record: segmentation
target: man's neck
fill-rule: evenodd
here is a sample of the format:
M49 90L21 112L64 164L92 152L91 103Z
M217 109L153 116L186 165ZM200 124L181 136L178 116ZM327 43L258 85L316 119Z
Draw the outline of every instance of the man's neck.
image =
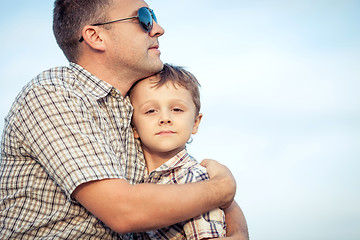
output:
M94 59L94 61L79 61L77 64L79 65L98 78L106 82L111 85L115 88L119 90L123 96L125 96L133 84L137 81L139 77L132 73L128 71L120 69L116 70L116 71Z

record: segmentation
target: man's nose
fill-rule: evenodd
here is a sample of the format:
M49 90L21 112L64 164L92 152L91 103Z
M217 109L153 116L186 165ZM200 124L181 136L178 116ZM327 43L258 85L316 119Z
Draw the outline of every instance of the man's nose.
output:
M151 37L155 37L153 36L159 37L163 35L165 31L157 22L153 21L153 27L151 31L149 33Z

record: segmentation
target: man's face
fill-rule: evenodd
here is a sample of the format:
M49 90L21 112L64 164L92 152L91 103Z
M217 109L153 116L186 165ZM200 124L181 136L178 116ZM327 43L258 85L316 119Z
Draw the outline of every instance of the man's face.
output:
M163 65L160 59L160 55L158 37L164 34L164 29L153 20L153 29L149 32L146 32L140 25L138 19L132 19L110 24L111 28L106 33L107 50L111 63L114 68L125 70L133 76L138 74L138 78L143 78L161 70ZM115 0L114 5L109 12L109 21L129 17L137 16L137 12L140 7L149 7L143 0Z

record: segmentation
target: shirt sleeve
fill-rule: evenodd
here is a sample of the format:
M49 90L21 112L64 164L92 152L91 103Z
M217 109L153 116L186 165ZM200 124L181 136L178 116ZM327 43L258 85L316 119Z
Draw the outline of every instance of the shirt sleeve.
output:
M206 238L212 238L225 237L226 235L225 215L223 211L219 208L218 208L211 211L194 218L187 222L185 224L183 228L186 235L186 239L195 240ZM208 175L205 168L198 164L194 164L188 169L186 181L184 182L196 182L203 181L208 179Z
M29 90L17 112L18 124L16 127L24 154L29 155L39 162L48 174L66 193L69 198L76 187L83 183L95 180L99 180L109 178L123 178L124 175L121 169L118 159L106 140L105 131L94 116L94 113L84 101L78 93L69 91L65 86L52 85L40 85Z
M226 235L225 217L224 212L220 209L215 209L202 215L192 219L190 221L186 222L183 228L186 235L186 239L192 240L196 240L206 238L214 238L225 237Z

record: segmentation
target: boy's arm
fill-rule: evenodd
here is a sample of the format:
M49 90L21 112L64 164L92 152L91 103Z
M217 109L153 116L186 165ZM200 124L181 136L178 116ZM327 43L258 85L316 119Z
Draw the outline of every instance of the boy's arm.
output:
M202 165L206 165L208 171L212 176L211 180L196 183L182 184L145 184L131 185L124 180L120 179L109 179L96 181L85 183L76 188L72 196L81 204L113 230L120 233L143 231L165 227L192 218L217 207L228 207L232 202L235 194L236 184L234 179L228 168L214 161L209 160Z

